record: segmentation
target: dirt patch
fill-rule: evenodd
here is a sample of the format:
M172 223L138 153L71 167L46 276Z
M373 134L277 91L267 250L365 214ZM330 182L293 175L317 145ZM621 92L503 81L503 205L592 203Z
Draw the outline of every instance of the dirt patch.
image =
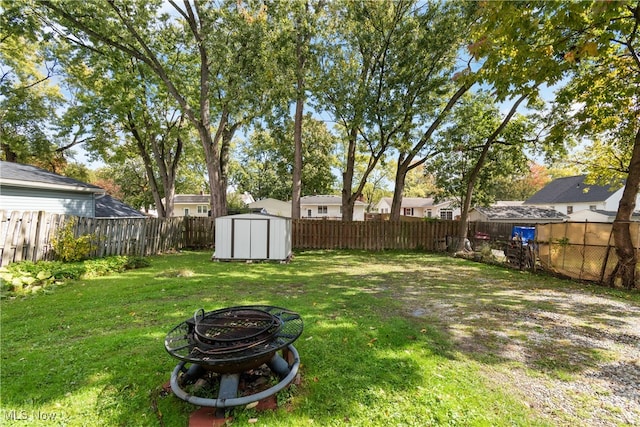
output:
M449 336L456 349L465 356L480 362L488 381L495 382L515 393L519 393L526 404L555 425L579 425L602 426L640 425L640 306L636 303L600 295L595 295L580 289L539 289L534 286L519 288L509 283L474 279L468 286L451 288L443 291L441 286L409 285L394 291L394 297L403 300L407 315L427 319Z

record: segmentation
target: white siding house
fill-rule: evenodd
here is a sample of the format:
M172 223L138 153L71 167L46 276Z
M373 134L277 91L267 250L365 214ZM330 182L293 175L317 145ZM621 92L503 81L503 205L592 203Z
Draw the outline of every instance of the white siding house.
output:
M609 186L595 185L584 183L586 175L581 175L556 179L537 192L530 198L523 203L525 205L551 208L566 215L571 215L580 211L586 210L597 211L617 211L619 202L622 196L623 188L612 188ZM640 206L640 194L636 201L636 206Z
M271 198L266 198L254 202L247 205L251 210L262 210L267 213L273 215L284 217L291 217L291 203Z
M459 216L461 212L459 207L454 207L452 201L435 202L434 198L419 198L403 197L401 205L400 215L409 217L430 218L436 218L450 220L454 219ZM381 214L390 214L393 198L385 197L380 200L376 207L377 212Z
M66 177L32 166L3 161L0 161L0 209L7 211L44 211L49 213L62 214L86 217L96 217L95 209L96 199L104 194L105 190L99 187Z
M173 216L177 217L182 216L205 217L209 216L210 206L210 194L179 194L174 196L174 205Z
M301 218L313 218L336 219L342 219L342 200L340 196L326 195L319 195L315 196L305 196L301 197L300 207L301 213ZM353 221L364 221L364 215L366 204L360 201L355 201L354 208Z

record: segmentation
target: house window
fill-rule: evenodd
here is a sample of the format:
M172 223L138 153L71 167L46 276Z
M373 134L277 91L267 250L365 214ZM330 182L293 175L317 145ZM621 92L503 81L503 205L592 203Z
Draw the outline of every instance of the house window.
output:
M203 214L208 212L208 206L206 205L199 205L198 204L197 209L198 214Z
M567 214L572 214L573 212L573 206L567 206Z
M327 214L328 210L327 206L318 206L318 214Z
M452 220L453 218L453 210L451 209L441 209L440 212L440 218L444 220Z
M184 208L184 216L189 216L189 212L190 214L189 208Z
M404 216L413 216L414 211L413 208L404 208Z
M312 217L312 211L313 210L309 209L307 211L307 217Z
M432 211L430 208L428 211L427 209L426 215L428 218L432 218Z

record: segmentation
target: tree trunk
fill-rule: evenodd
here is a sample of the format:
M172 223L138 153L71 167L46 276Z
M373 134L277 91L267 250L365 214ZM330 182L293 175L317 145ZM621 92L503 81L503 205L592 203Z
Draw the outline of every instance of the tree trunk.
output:
M353 203L351 203L351 199L354 175L355 173L355 160L357 136L357 130L355 127L350 130L345 171L343 172L342 199L342 221L353 221Z
M636 278L637 254L631 238L630 227L630 219L636 205L636 200L640 187L640 128L636 134L626 182L619 205L616 217L613 223L613 231L616 253L618 259L617 263L607 281L609 286L613 286L620 285L628 289L639 287L636 283Z
M296 108L294 122L294 160L292 178L292 190L291 213L291 219L299 219L301 215L300 206L302 187L302 168L303 164L302 153L302 126L304 106L304 101L303 97L299 95L296 101Z
M395 179L395 184L394 191L391 208L390 217L390 221L399 221L401 214L401 208L403 197L403 193L405 184L406 176L409 170L406 164L399 159Z
M474 82L465 82L451 97L446 105L429 127L424 133L419 142L407 153L400 153L398 160L398 173L404 171L402 175L397 175L395 179L397 185L402 182L401 187L394 188L394 201L398 201L397 205L392 204L390 218L395 218L399 219L402 199L402 194L397 194L404 189L404 182L408 171L424 163L427 159L426 157L414 163L414 159L418 154L430 140L433 134L439 127L445 117L457 102L472 86Z

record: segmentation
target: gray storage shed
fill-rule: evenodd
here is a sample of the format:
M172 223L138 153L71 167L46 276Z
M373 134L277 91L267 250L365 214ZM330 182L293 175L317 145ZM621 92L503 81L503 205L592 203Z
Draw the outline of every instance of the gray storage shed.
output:
M292 230L290 218L256 213L232 215L215 218L215 250L213 259L220 260L288 260L291 255L291 238Z

